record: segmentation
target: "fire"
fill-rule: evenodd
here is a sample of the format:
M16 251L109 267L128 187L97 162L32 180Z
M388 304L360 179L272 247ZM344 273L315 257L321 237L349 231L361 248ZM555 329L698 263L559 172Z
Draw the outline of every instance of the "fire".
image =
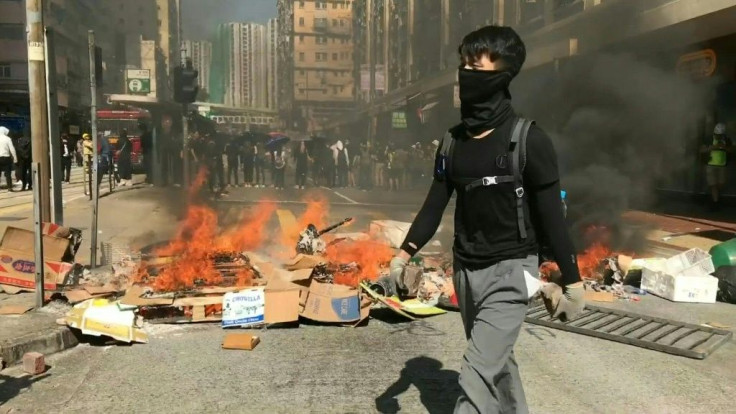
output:
M327 226L327 218L329 214L329 205L326 199L315 195L311 195L304 199L306 203L306 208L296 221L289 223L282 223L281 245L289 249L290 253L298 241L300 232L304 230L311 223L320 230Z
M374 280L378 278L381 266L389 262L394 254L393 250L386 244L380 242L369 240L362 241L345 241L331 245L327 248L326 255L327 259L331 262L345 264L355 262L358 266L358 272L342 273L335 274L334 283L340 284L357 287L362 280Z
M219 254L236 254L259 247L265 239L265 231L266 225L276 209L275 203L263 202L256 205L252 212L243 214L238 225L218 235L219 231L217 213L207 206L194 204L190 206L185 219L168 245L156 250L156 255L160 257L175 257L175 259L161 270L151 285L157 291L174 291L191 288L196 284L215 285L222 283L222 275L216 268L215 257ZM250 268L245 268L236 274L237 283L240 287L249 285L254 275ZM200 170L189 192L190 197L194 197L204 183L207 170ZM149 275L143 270L138 276L138 281L146 281Z
M601 243L595 243L576 257L580 273L581 279L598 279L600 275L601 264L604 259L611 257L613 252L607 247ZM540 268L540 272L545 275L548 276L554 272L558 272L559 268L557 264L553 262L545 262Z

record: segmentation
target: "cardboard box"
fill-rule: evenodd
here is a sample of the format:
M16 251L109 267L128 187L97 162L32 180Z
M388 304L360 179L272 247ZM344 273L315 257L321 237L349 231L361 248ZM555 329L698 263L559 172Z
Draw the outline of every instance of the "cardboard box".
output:
M718 289L718 279L710 275L714 270L710 255L703 250L695 248L671 257L663 261L649 261L645 263L642 272L641 288L651 293L669 300L677 302L706 303L715 303Z
M705 274L698 276L686 276L668 273L665 267L652 269L653 266L643 268L642 273L641 288L653 294L675 302L706 303L715 303L718 289L718 278Z
M231 333L226 335L223 341L222 347L223 349L246 350L253 350L260 342L259 337L248 334L241 334Z
M0 284L15 286L35 291L35 269L34 232L14 227L7 227L0 243ZM70 243L68 239L45 235L43 239L44 253L44 283L45 289L53 290L57 289L57 285L64 284L67 276L73 268L73 264L62 262L67 255Z
M320 322L339 323L345 323L356 322L362 320L361 312L362 308L361 303L361 298L358 290L347 286L323 283L312 280L306 293L302 298L303 304L300 315L308 319Z

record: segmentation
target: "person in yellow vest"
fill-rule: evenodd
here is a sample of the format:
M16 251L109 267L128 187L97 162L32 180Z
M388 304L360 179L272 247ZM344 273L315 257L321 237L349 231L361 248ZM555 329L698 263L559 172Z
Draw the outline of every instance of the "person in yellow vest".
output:
M720 193L726 182L726 169L729 154L733 152L733 146L731 141L726 134L726 128L724 123L718 123L714 129L712 139L708 144L701 147L701 153L707 157L706 174L706 180L711 192L711 206L713 210L719 209Z

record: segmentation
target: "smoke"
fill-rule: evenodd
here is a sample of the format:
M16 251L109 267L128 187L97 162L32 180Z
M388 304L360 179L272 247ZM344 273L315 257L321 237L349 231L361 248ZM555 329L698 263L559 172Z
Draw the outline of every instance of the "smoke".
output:
M516 107L526 116L538 120L540 125L553 139L558 154L562 185L568 194L569 216L580 249L584 231L592 225L608 226L617 248L631 248L631 232L622 226L621 213L633 206L640 208L650 206L654 201L657 184L685 168L693 168L696 133L692 127L706 111L707 97L703 87L679 76L671 69L663 70L629 55L596 55L563 65L558 74L550 74L524 86L523 79L517 81L523 91L515 93Z

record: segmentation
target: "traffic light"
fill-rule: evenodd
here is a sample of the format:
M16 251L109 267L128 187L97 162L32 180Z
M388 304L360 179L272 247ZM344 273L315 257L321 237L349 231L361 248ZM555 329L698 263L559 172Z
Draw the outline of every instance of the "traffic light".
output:
M100 46L96 46L94 51L95 65L95 73L96 87L103 87L103 65L102 50Z
M189 64L185 67L179 66L174 69L174 101L181 103L190 103L195 102L199 89L197 80L198 76L198 71L194 69Z

